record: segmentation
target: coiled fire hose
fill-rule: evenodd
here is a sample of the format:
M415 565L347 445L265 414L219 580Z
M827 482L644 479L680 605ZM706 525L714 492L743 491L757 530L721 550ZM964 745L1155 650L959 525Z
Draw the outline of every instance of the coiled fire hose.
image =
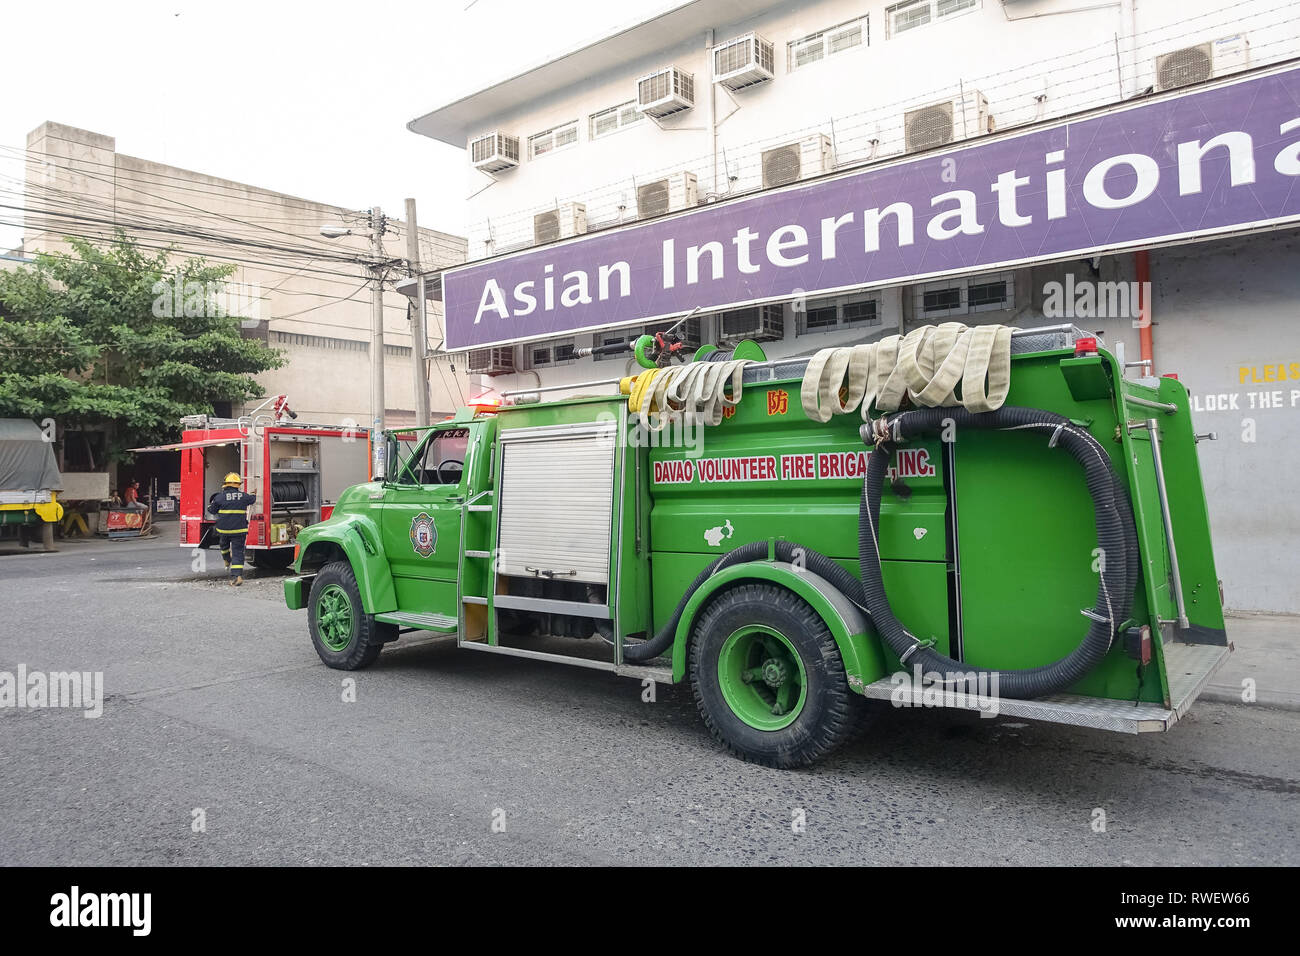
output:
M975 413L962 409L929 408L903 412L873 423L875 446L869 460L860 506L859 551L862 595L877 632L907 668L919 667L923 674L937 674L940 684L968 693L988 693L977 685L980 675L998 674L998 694L1010 699L1030 699L1065 690L1090 672L1110 650L1117 629L1130 615L1137 578L1139 555L1131 508L1127 496L1105 450L1092 435L1063 416L1047 411L1006 405L995 412ZM898 442L943 430L948 419L959 429L1033 430L1044 434L1050 447L1061 447L1082 466L1093 503L1101 558L1096 605L1082 612L1090 621L1086 636L1072 652L1052 663L1029 669L997 671L978 667L944 656L906 630L893 614L883 582L877 534L883 481Z
M865 422L872 407L893 411L907 398L926 407L884 417L863 428L865 443L874 445L863 486L859 512L859 580L824 555L795 542L775 541L775 557L784 561L800 560L869 614L878 633L906 667L920 667L923 674L956 691L984 693L979 679L997 673L999 695L1011 699L1032 699L1067 689L1092 670L1110 650L1118 628L1131 613L1140 559L1130 500L1103 447L1085 430L1055 412L1003 405L1009 389L1010 327L991 326L969 329L958 323L947 323L867 345L823 350L808 363L802 386L802 404L808 417L819 422L860 409ZM1035 668L999 671L974 666L941 654L906 630L893 614L884 586L877 532L884 479L898 443L942 430L950 419L957 429L1032 430L1043 433L1050 447L1062 447L1082 466L1093 503L1101 559L1095 607L1081 611L1091 621L1079 646L1058 661ZM624 661L639 664L659 656L672 647L683 611L697 589L724 567L768 558L767 541L740 546L710 562L686 590L666 625L649 641L624 646ZM630 410L667 407L651 396L673 397L665 381L652 389L658 369L637 378ZM735 372L731 405L739 400L742 369Z
M715 362L696 362L684 366L660 369L650 369L631 379L625 379L620 386L629 394L628 411L640 413L643 424L649 431L661 431L671 420L693 412L705 425L716 426L723 420L725 408L739 404L743 391L743 371L749 360L724 360Z
M894 412L908 396L914 404L928 407L961 405L973 412L993 411L1002 405L1009 391L1011 327L994 325L971 328L956 322L920 327L904 336L892 335L874 343L820 350L809 360L802 383L801 400L806 415L815 421L828 422L833 414L847 414L859 409L865 422L871 408Z
M1091 671L1110 650L1117 629L1130 615L1139 567L1138 545L1129 499L1103 447L1086 431L1059 414L1009 405L995 412L974 413L961 409L923 409L904 412L882 421L889 437L878 432L860 502L859 581L827 556L794 542L775 541L775 555L780 561L802 561L805 568L821 576L867 612L879 634L907 668L920 667L925 676L935 675L943 685L969 694L986 693L988 685L978 686L981 675L998 674L998 694L1009 699L1030 699L1065 690ZM957 428L1042 431L1051 447L1062 447L1082 466L1093 503L1102 558L1095 606L1082 612L1090 621L1085 637L1073 651L1054 663L1028 669L996 671L951 659L907 631L894 615L883 582L877 532L884 477L898 442L941 430L950 418ZM735 564L767 559L769 542L756 542L738 547L712 561L687 588L668 622L651 640L624 646L624 661L640 664L659 656L672 646L683 611L696 590L718 571Z

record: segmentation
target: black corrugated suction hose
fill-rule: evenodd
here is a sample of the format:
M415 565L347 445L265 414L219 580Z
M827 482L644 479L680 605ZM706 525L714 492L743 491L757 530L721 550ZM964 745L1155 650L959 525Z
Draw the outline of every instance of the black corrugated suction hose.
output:
M1117 627L1130 615L1138 575L1140 556L1129 498L1104 449L1090 434L1056 413L1007 405L996 412L976 413L950 408L922 409L900 413L888 419L896 441L940 431L950 418L958 429L1034 430L1070 453L1083 468L1094 507L1099 546L1104 557L1091 624L1082 642L1074 651L1054 663L1031 669L998 671L998 694L1011 699L1031 699L1064 690L1090 672L1110 650ZM792 541L776 541L775 554L780 561L797 562L825 579L868 613L879 634L909 668L920 664L924 674L939 673L947 687L971 694L988 692L978 684L979 676L994 672L946 657L915 639L894 616L884 588L876 535L884 477L894 453L893 442L880 442L870 457L860 505L859 532L859 565L861 581L825 555ZM767 559L768 542L756 542L739 547L715 559L689 584L667 624L649 641L624 646L624 662L641 663L657 658L671 647L684 609L695 591L712 575L733 564Z
M702 571L685 591L672 616L659 633L645 642L624 645L623 660L629 663L643 663L661 655L671 647L683 612L692 595L710 576L727 567L744 562L765 560L768 556L769 542L761 541L740 546L718 557ZM861 603L861 585L853 575L827 556L794 542L781 540L775 542L775 557L781 561L795 563L822 577L856 603Z
M1088 611L1091 622L1083 641L1071 652L1056 662L1031 669L997 671L999 696L1014 699L1031 699L1064 690L1092 671L1110 649L1117 629L1131 611L1140 558L1129 499L1103 447L1086 431L1056 413L1006 405L993 413L974 413L958 408L930 408L901 412L886 419L893 440L878 443L870 457L860 507L859 544L863 597L878 633L909 669L919 665L923 674L938 673L945 686L971 694L988 691L977 684L978 676L995 673L942 655L907 631L894 615L883 584L877 533L883 481L894 452L894 442L941 431L950 418L958 429L1033 430L1069 453L1082 466L1093 503L1102 562L1095 607Z

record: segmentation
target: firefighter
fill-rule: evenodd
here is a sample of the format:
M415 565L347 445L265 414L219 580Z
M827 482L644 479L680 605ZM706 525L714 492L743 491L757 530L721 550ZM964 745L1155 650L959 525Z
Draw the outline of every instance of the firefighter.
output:
M223 489L210 498L208 510L216 516L215 530L219 537L223 559L230 572L230 581L233 586L242 586L246 538L248 530L247 509L256 502L256 495L239 490L240 476L232 472L226 475L223 481Z

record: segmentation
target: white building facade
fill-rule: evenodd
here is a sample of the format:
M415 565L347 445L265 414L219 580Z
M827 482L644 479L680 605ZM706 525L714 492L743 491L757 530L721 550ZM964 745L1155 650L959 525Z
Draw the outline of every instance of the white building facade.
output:
M578 358L576 351L674 325L694 344L757 338L770 358L799 356L940 321L1038 326L1069 322L1102 333L1109 347L1152 363L1133 375L1178 373L1192 393L1199 431L1219 433L1201 454L1227 604L1241 610L1300 613L1292 539L1300 520L1289 477L1300 464L1300 334L1290 317L1300 296L1300 208L1284 186L1300 173L1292 91L1300 89L1300 9L1266 0L1073 2L1053 0L909 0L905 2L696 0L668 10L439 107L409 124L414 132L467 149L468 266L440 276L447 298L448 348L462 348L484 387L498 391L603 381L631 371L627 356ZM585 270L585 288L566 297L566 275ZM836 239L861 257L856 272L836 250ZM1258 212L1234 208L1255 195Z
M283 352L285 365L257 376L268 395L284 394L303 421L368 424L370 417L371 278L365 264L371 256L369 240L363 234L329 241L319 234L321 225L342 224L361 232L369 224L364 213L122 154L111 136L47 121L27 136L24 255L69 251L68 235L106 243L121 228L148 252L173 246L175 258L205 257L212 265L232 265L234 270L217 302L231 314L246 317L244 332ZM408 299L388 290L384 302L386 421L393 426L414 423L416 405ZM430 362L430 409L444 416L464 402L470 383L442 354ZM440 268L465 261L465 239L425 227L419 230L421 257L426 268ZM407 225L391 212L384 252L394 260L406 259ZM433 302L430 317L434 345L440 340L441 308ZM249 410L237 405L222 412L237 415ZM405 276L405 270L395 265L393 276Z

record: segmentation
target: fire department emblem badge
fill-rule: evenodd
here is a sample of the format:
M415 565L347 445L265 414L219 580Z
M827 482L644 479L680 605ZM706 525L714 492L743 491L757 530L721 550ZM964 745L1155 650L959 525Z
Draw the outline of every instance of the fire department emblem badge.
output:
M422 557L428 557L434 553L436 546L437 534L433 519L426 513L422 512L413 518L410 529L409 536L414 551Z

